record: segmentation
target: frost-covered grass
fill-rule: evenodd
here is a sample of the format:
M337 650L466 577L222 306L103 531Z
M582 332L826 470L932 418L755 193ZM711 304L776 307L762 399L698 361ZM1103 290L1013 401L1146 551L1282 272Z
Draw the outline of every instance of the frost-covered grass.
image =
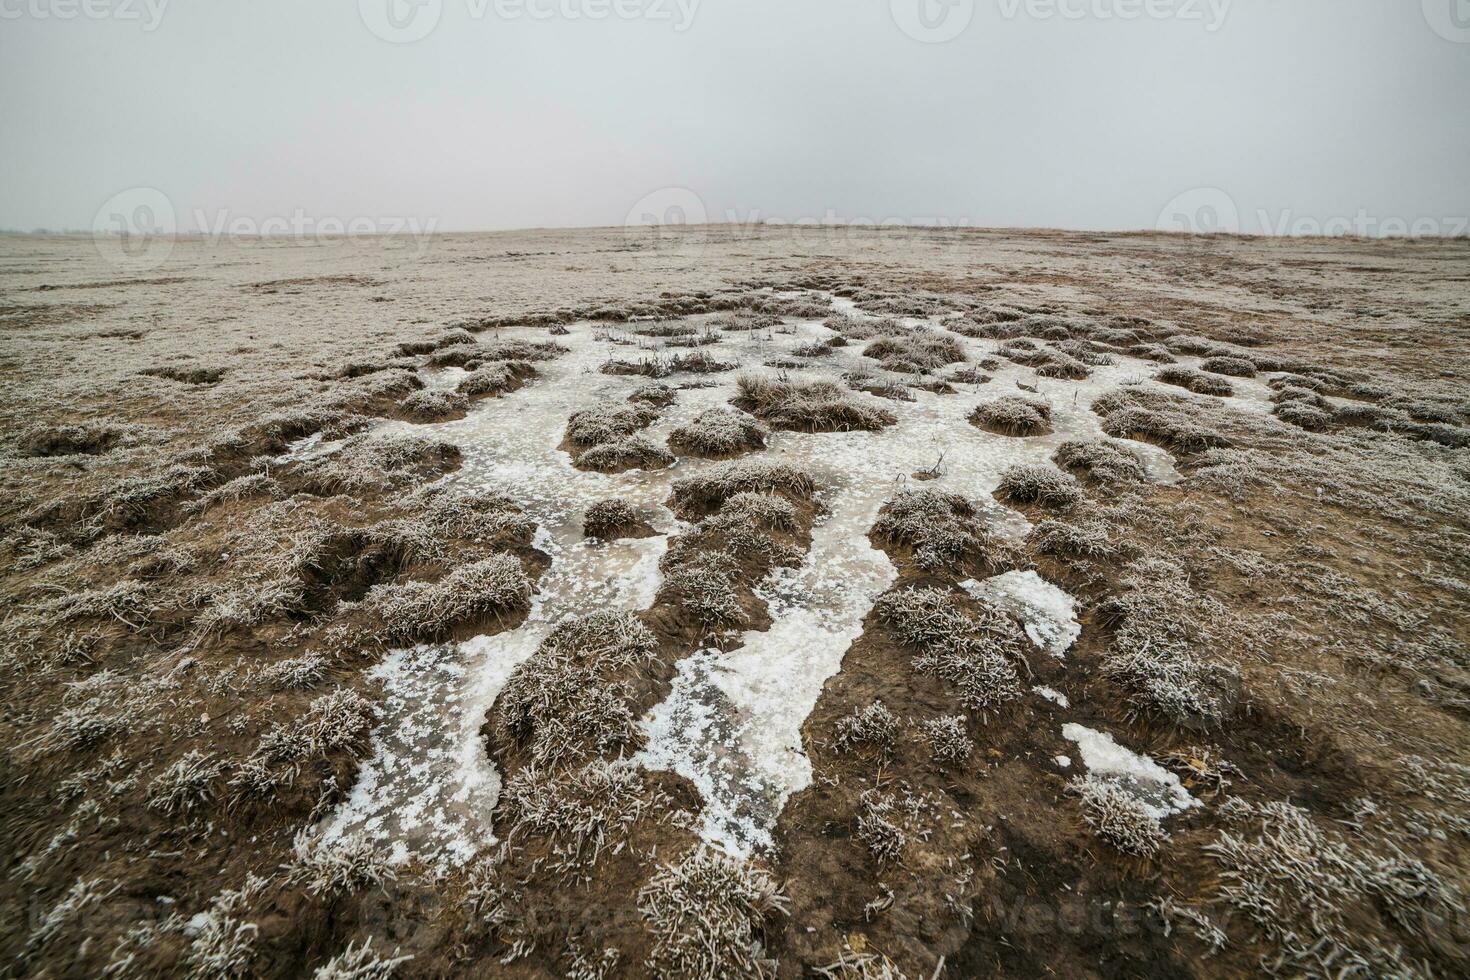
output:
M964 347L953 337L923 328L917 328L906 334L891 334L880 338L867 345L863 352L864 356L878 360L885 370L908 374L927 374L951 364L965 361Z
M765 427L744 412L721 407L702 412L686 425L675 428L669 436L669 445L677 451L712 457L720 457L763 448L768 433Z
M644 966L655 976L669 980L722 980L726 978L765 978L775 976L775 963L769 958L763 942L778 916L787 915L787 900L775 879L758 868L711 849L697 848L662 866L639 892L638 907L655 939Z
M605 405L579 411L569 417L566 432L567 441L575 447L586 448L607 442L628 437L650 425L658 416L653 410L639 406Z
M928 741L933 759L942 766L957 766L966 762L975 750L975 744L968 734L965 719L958 715L947 715L921 722L919 727L924 738Z
M556 766L564 757L578 759L595 755L630 743L636 729L627 672L648 666L657 656L657 638L637 619L628 613L604 612L560 622L543 641L538 650L515 670L502 690L494 711L494 729L500 746L527 749L536 766Z
M672 502L677 511L688 514L706 513L719 508L729 498L742 493L767 493L778 492L800 500L810 499L815 489L815 484L808 471L790 464L740 460L715 465L695 476L686 477L675 481L672 488Z
M1044 464L1020 464L1008 468L1002 472L996 491L996 496L1009 502L1036 504L1051 508L1066 509L1080 503L1085 497L1084 491L1072 476L1052 466Z
M1282 970L1302 975L1320 975L1328 969L1341 975L1382 976L1418 976L1405 939L1421 952L1438 946L1444 929L1464 911L1463 894L1431 868L1388 843L1376 848L1321 825L1308 811L1286 802L1253 803L1234 797L1221 808L1221 815L1230 826L1206 850L1220 866L1217 900L1252 923L1279 951Z
M293 860L283 868L288 880L304 887L314 895L344 895L375 887L381 887L395 879L396 874L385 853L374 841L361 834L346 835L329 841L314 839L304 830L294 841Z
M893 751L900 728L900 721L879 699L839 720L832 745L836 752L847 752L864 747L876 748L885 755Z
M1051 408L1045 401L1021 396L1004 396L977 406L969 416L969 420L976 425L999 434L1015 436L1026 436L1043 434L1050 430Z
M1090 775L1072 780L1068 785L1069 791L1081 797L1086 823L1102 838L1124 853L1142 857L1153 857L1168 838L1158 817L1140 800L1114 783Z
M446 638L457 626L508 616L529 607L532 586L519 560L509 554L497 554L457 568L438 582L413 581L404 583L374 586L368 594L366 603L384 622L379 634L383 642L393 644L427 641Z
M978 616L965 613L950 592L932 587L886 592L875 604L876 615L900 643L914 651L913 665L922 672L935 674L953 686L960 704L970 710L980 711L996 708L1021 696L1022 690L1013 661L1024 661L1019 628L1008 617L984 606Z
M741 375L737 380L736 404L777 429L810 432L879 430L895 424L897 418L887 410L875 408L852 399L835 384L827 381L800 383L753 375Z
M905 545L913 548L915 564L926 571L959 570L967 561L976 561L991 571L1013 561L1014 553L977 523L974 505L962 496L929 489L903 491L886 503L871 532L876 538L890 545Z
M1227 617L1217 603L1191 589L1176 566L1143 560L1130 566L1122 581L1125 590L1102 604L1102 622L1113 625L1112 641L1102 661L1102 673L1123 686L1137 706L1179 720L1195 718L1219 720L1233 672L1224 666L1201 658L1214 643L1219 625Z
M621 498L612 498L599 501L588 507L583 516L583 532L586 536L612 540L638 526L642 520L636 506Z
M1196 401L1155 390L1131 388L1110 392L1093 401L1092 410L1102 417L1102 429L1106 434L1119 438L1153 440L1177 452L1194 453L1231 445L1230 438L1203 419L1204 407Z
M1106 439L1063 442L1051 457L1059 467L1079 473L1100 484L1117 484L1143 481L1145 477L1144 463L1137 452L1119 441Z
M614 439L600 443L576 455L576 464L579 468L608 473L620 472L630 469L656 469L671 466L674 462L674 457L668 450L644 437L636 435Z
M1189 368L1178 366L1168 366L1155 373L1155 379L1159 382L1183 388L1197 394L1220 396L1229 396L1234 394L1234 387L1224 379Z
M1256 366L1251 360L1242 357L1230 356L1215 356L1204 359L1199 366L1202 371L1230 376L1247 378L1254 377L1257 371Z

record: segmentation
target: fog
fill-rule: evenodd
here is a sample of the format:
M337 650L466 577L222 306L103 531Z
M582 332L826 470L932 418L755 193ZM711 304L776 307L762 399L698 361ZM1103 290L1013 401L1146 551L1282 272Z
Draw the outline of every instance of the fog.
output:
M1279 233L1464 234L1469 205L1470 4L1462 0L716 0L251 0L0 0L0 227L93 229L144 200L157 226L190 231L432 228L440 231L619 224L650 220L877 222L1098 229L1174 228Z

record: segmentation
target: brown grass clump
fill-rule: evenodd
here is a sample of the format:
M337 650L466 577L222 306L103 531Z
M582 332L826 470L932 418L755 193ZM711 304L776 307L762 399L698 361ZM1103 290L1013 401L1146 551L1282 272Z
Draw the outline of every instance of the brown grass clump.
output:
M1246 358L1231 356L1215 356L1207 358L1201 362L1200 369L1207 372L1237 377L1251 378L1255 376L1257 369L1256 364Z
M422 423L442 421L461 415L466 411L470 400L464 395L452 392L425 389L411 393L400 404L400 411L406 420Z
M495 397L516 390L524 385L525 381L535 375L535 369L526 361L506 361L484 366L472 372L460 381L456 389L457 393L472 399Z
M98 455L110 451L129 434L142 432L140 427L98 423L85 423L73 425L47 425L35 426L22 433L17 441L17 447L23 455L34 457L54 457L74 455Z
M736 310L714 316L709 322L709 326L713 329L726 331L743 332L768 329L781 326L781 320L778 316L744 310Z
M449 638L456 628L499 619L529 609L531 585L519 560L512 555L498 554L460 567L435 583L417 581L372 587L366 601L384 622L378 636L386 643L397 644L440 641Z
M929 489L903 491L886 503L872 529L872 536L889 547L907 547L912 549L914 563L927 572L956 571L972 565L990 575L1013 562L1013 550L1000 544L975 521L976 511L972 503L962 496Z
M1183 366L1168 366L1155 373L1155 379L1160 382L1183 388L1197 394L1217 396L1229 396L1234 394L1234 388L1228 381Z
M690 424L673 429L669 437L669 445L680 452L712 458L720 458L764 448L767 430L750 416L740 411L716 408L701 412Z
M1200 453L1210 449L1231 446L1228 436L1201 422L1202 407L1185 398L1147 389L1129 388L1111 392L1095 400L1091 409L1102 417L1102 430L1115 438L1150 440L1181 453Z
M998 498L1007 502L1037 504L1047 507L1063 509L1070 508L1083 500L1086 495L1072 476L1054 467L1041 464L1022 464L1010 467L1003 472L995 494Z
M876 748L884 755L891 754L895 746L900 727L900 720L879 700L875 700L866 707L853 713L839 721L832 744L834 751L841 753L864 747Z
M734 461L714 466L703 474L679 479L673 485L671 503L677 513L684 515L702 515L718 509L728 500L738 494L749 493L762 494L776 492L798 500L809 500L815 489L814 481L806 471L788 464L747 461Z
M658 595L659 599L679 607L697 624L708 631L741 628L747 625L748 617L741 604L738 588L741 570L736 560L724 554L692 549L673 550L659 563L665 578Z
M1051 409L1046 402L1022 396L1003 396L995 400L980 405L969 415L969 421L979 427L998 434L1013 436L1028 436L1045 434L1050 431Z
M950 364L965 361L964 348L955 338L923 328L916 328L908 334L884 336L870 343L863 351L864 356L879 361L886 370L912 374L927 374Z
M775 879L754 866L711 849L695 847L674 863L664 864L639 892L639 909L655 939L645 965L653 976L666 980L734 978L761 980L775 976L776 963L768 957L765 946L776 917L786 914L787 901Z
M1191 589L1178 565L1143 558L1128 566L1121 583L1125 589L1101 606L1102 622L1113 627L1112 641L1101 665L1103 674L1125 687L1134 706L1181 721L1218 721L1223 716L1237 677L1233 670L1205 659L1195 651L1205 652L1219 643L1219 630L1228 617L1218 602Z
M970 759L976 747L967 730L965 718L958 715L947 715L925 721L919 724L920 732L929 744L933 760L942 766L960 766Z
M1159 820L1140 799L1114 783L1090 775L1073 779L1067 789L1081 798L1085 821L1100 837L1124 853L1147 858L1155 856L1168 837Z
M570 445L582 449L629 436L645 428L657 419L657 414L648 408L607 405L576 412L569 418L566 433L566 440Z
M604 540L613 540L628 536L647 527L646 523L633 505L620 497L596 502L585 511L583 519L583 533L588 537L594 537Z
M890 413L850 400L836 385L825 381L797 383L743 374L737 381L738 396L733 403L777 429L811 432L850 431L854 430L875 431L894 424L897 418Z
M1142 460L1135 451L1118 441L1103 439L1082 441L1068 441L1059 446L1052 458L1058 466L1084 475L1094 482L1106 485L1139 482L1146 478Z
M999 355L1020 364L1032 367L1038 376L1071 380L1081 380L1090 376L1090 370L1085 363L1060 350L1041 347L1026 339L1016 339L1008 342L996 351Z
M628 396L629 402L647 405L656 408L666 407L674 402L676 396L675 389L660 383L643 384Z
M281 467L275 471L276 482L293 490L324 496L381 490L429 479L457 468L462 453L455 445L445 441L399 436L385 438L362 435L348 438L335 451Z
M514 670L492 710L490 723L501 756L514 749L527 750L534 766L556 766L563 758L584 759L629 744L637 734L630 673L648 667L656 660L658 643L652 632L630 613L606 612L563 621L556 626L532 656Z
M973 711L994 709L1021 696L1020 680L1012 661L1025 659L1019 627L1007 617L987 605L978 616L965 613L947 590L932 588L892 590L879 598L874 607L878 619L901 644L917 652L912 663L920 672L935 674L954 687L960 704Z
M607 473L618 473L633 469L658 469L672 466L675 457L664 448L641 436L635 435L600 443L577 455L574 461L577 468Z
M1321 824L1306 810L1286 802L1253 803L1235 796L1220 809L1229 828L1205 849L1219 865L1219 885L1214 899L1251 922L1269 944L1281 971L1297 975L1424 976L1414 960L1430 955L1450 959L1463 969L1466 954L1443 941L1464 910L1462 893L1429 866L1404 854L1392 840L1375 846L1361 835L1349 836Z

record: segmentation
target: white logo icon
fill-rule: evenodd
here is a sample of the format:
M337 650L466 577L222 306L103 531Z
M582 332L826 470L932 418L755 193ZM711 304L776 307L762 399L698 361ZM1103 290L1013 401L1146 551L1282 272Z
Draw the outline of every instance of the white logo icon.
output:
M1470 0L1422 0L1422 7L1425 18L1432 30L1442 38L1457 43L1470 43Z
M92 228L94 243L102 258L113 265L136 270L146 270L161 266L173 250L176 230L175 210L169 198L156 188L140 187L120 192L103 204L94 217Z
M954 39L966 30L973 18L975 10L974 0L890 0L891 16L899 28L910 37L923 43L943 43Z
M373 34L383 40L392 43L411 43L422 39L430 34L437 26L442 15L443 0L358 0L359 10L362 21Z
M1158 231L1189 233L1193 234L1238 233L1240 229L1239 211L1234 201L1224 190L1212 187L1190 189L1176 196L1160 212L1155 226Z

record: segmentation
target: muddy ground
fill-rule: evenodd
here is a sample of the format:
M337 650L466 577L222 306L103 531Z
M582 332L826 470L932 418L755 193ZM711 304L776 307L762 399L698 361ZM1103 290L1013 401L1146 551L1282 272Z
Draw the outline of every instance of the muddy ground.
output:
M1457 976L1470 970L1470 625L1470 244L1039 232L693 228L651 235L617 229L304 243L178 241L160 265L76 238L0 237L0 587L3 591L0 952L8 976L511 977Z

